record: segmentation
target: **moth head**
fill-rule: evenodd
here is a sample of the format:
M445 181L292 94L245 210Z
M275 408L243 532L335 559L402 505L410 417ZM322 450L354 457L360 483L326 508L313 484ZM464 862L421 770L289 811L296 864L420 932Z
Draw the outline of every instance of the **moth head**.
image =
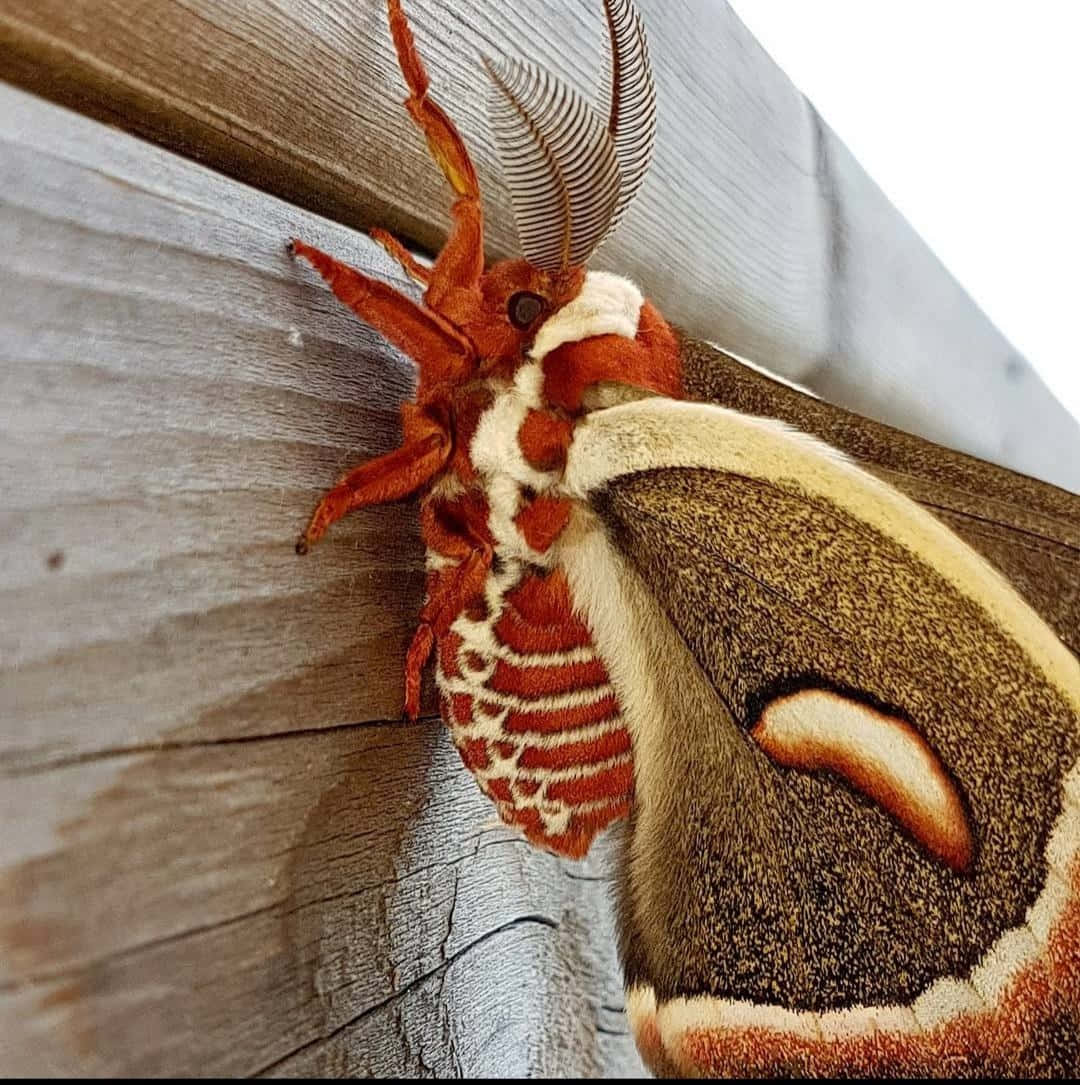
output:
M630 0L603 0L611 47L609 92L605 109L595 108L573 89L528 60L484 58L490 119L514 213L522 257L485 266L481 198L475 170L459 133L447 115L428 96L428 79L398 0L389 0L391 27L402 70L412 94L406 105L423 130L433 155L456 194L452 236L424 278L423 305L457 332L470 347L468 364L454 367L458 382L504 370L523 360L544 324L582 292L589 257L616 226L642 184L651 157L655 130L655 94L642 21ZM431 385L420 358L421 389Z

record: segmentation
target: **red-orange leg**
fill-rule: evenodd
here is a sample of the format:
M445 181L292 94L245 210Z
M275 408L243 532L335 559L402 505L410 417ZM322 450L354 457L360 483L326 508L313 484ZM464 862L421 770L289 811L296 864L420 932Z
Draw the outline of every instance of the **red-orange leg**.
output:
M412 117L424 133L431 152L457 196L479 198L479 189L474 168L460 135L447 115L428 95L430 80L416 49L415 42L399 0L388 0L388 8L390 27L400 68L411 93L405 104Z
M430 283L424 300L437 309L448 293L455 288L469 288L477 285L484 271L483 236L483 215L475 170L459 132L442 108L428 96L430 80L416 49L415 42L399 0L388 0L389 21L399 64L410 93L405 105L413 119L423 132L431 152L457 197L452 209L454 228L431 270Z
M446 634L457 615L464 610L469 602L482 594L492 558L491 549L486 547L472 552L464 561L452 570L442 574L421 613L422 621L431 623L436 635Z
M459 198L451 207L452 223L451 232L432 268L431 279L424 296L426 304L441 311L446 300L456 289L476 289L484 271L483 232L483 215L479 200L471 198Z
M322 537L332 524L349 512L363 507L401 499L415 492L443 468L451 450L450 441L441 434L433 433L422 439L410 442L349 472L319 503L304 534L296 545L297 552L303 554Z
M482 595L491 559L491 547L481 542L479 549L473 550L465 560L455 567L439 572L429 590L429 596L421 612L421 620L408 650L405 668L405 714L414 719L419 711L419 699L423 667L430 656L436 636L445 635L456 617L475 596Z
M423 668L431 654L434 644L434 631L428 622L422 621L415 631L406 656L404 684L405 688L404 714L410 719L416 719L420 711L420 694Z
M395 237L387 231L380 228L374 228L369 231L369 236L388 252L391 257L397 261L411 278L420 285L426 287L430 281L430 268L417 261L410 251Z
M421 387L447 380L459 381L472 371L474 360L474 350L468 340L436 313L426 310L385 284L363 274L304 242L295 240L290 243L291 253L307 260L321 274L337 297L360 317L411 358L420 367Z

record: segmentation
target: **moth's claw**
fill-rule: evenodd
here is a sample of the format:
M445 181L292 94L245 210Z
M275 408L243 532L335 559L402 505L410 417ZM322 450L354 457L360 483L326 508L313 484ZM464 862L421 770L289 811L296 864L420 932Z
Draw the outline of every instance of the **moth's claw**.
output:
M419 681L412 681L413 675L406 675L406 684L405 699L402 712L403 718L410 722L415 722L420 713L420 696Z

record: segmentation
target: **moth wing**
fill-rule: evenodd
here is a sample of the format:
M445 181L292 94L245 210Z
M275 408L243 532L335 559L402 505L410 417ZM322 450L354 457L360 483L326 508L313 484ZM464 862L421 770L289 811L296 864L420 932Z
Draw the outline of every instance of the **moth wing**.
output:
M680 342L684 391L688 398L787 423L845 453L870 472L923 505L1001 571L1076 653L1080 653L1080 498L1074 494L837 407L745 365L711 345L684 337Z
M998 571L925 509L814 438L783 424L704 404L651 399L594 412L578 426L566 469L567 486L582 503L560 558L615 686L634 741L635 800L621 877L620 926L630 1014L643 1053L659 1071L690 1073L911 1073L1075 1070L1080 992L1080 773L1080 664L1058 636ZM1077 636L1076 549L1067 554L1072 602L1053 604ZM1039 553L1042 539L994 523L993 538ZM1069 500L1072 521L1057 520L1059 536L1080 526L1080 500Z

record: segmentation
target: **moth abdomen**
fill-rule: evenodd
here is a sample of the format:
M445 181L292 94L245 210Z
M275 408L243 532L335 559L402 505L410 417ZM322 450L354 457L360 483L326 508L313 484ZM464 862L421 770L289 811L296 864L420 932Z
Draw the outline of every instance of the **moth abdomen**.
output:
M487 616L481 621L459 614L438 646L437 677L442 713L464 762L496 806L501 818L541 846L572 857L584 855L596 834L628 812L633 792L633 771L630 739L605 667L596 652L587 627L573 615L567 585L561 573L514 568L487 579Z

